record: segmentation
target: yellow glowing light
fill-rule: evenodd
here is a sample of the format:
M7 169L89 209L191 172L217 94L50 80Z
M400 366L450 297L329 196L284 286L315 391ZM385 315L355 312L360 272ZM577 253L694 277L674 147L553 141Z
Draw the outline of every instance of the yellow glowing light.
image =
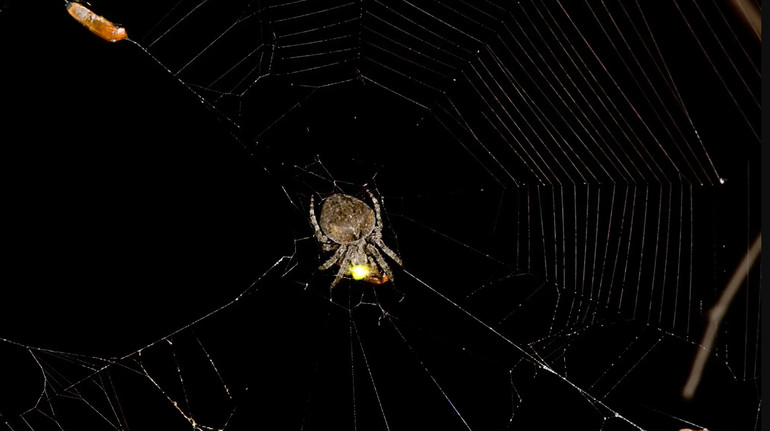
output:
M357 280L361 280L367 277L370 271L366 265L356 265L350 267L349 272L353 278L353 279Z

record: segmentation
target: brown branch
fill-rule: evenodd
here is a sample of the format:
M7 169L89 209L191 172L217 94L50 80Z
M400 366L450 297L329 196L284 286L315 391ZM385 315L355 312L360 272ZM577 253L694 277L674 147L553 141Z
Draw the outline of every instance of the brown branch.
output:
M744 0L730 0L729 2L735 11L743 20L747 26L751 28L757 39L761 41L761 12L752 1Z
M681 394L686 399L692 399L701 379L702 373L716 338L719 327L727 311L732 300L747 276L754 263L761 252L761 231L734 272L717 303L711 309L708 314L708 324L693 363L690 374Z

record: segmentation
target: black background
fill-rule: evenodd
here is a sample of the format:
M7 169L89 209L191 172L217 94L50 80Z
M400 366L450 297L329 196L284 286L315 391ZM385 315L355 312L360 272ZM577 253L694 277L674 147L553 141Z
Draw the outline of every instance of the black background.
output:
M483 231L503 193L461 147L420 109L379 88L356 81L311 96L302 110L270 132L265 146L243 137L144 52L130 42L110 44L100 40L71 20L59 4L6 3L0 14L3 197L5 261L0 306L0 338L52 350L118 358L182 328L238 295L257 278L260 289L237 305L234 316L226 313L181 335L177 353L196 354L188 335L193 331L214 352L229 352L218 366L234 389L250 386L239 395L241 409L255 409L233 421L232 429L252 429L278 420L278 429L349 428L354 409L360 430L383 426L364 373L354 377L360 386L350 385L350 329L345 303L363 286L345 285L333 295L340 307L328 305L325 288L331 277L312 271L320 258L312 242L301 240L312 233L305 214L311 192L320 197L335 190L314 175L326 168L340 190L357 195L365 183L384 198L393 230L386 229L386 242L393 243L406 262L428 254L434 272L430 285L478 279L488 263L468 251L452 255L444 245L405 219L403 214L421 214L428 220L448 209L469 228L453 235L459 242ZM356 308L358 326L374 371L395 382L414 382L414 389L382 384L379 395L392 401L386 416L392 429L464 429L425 373L454 377L441 381L476 430L505 428L512 392L502 371L521 356L459 309L453 308L397 269L407 301L393 306L398 325L377 325L379 310ZM613 407L655 430L685 427L669 415L687 417L712 429L753 429L756 406L751 383L734 383L723 368L711 368L695 404L676 398L694 350L672 337L662 337L663 354L655 352L625 384ZM728 143L737 136L728 125L738 123L729 107L701 115L702 133L711 142L726 142L709 148L728 182L748 171L736 188L716 190L710 218L714 232L714 273L729 273L741 250L717 251L732 227L745 222L745 214L729 208L746 205L746 184L758 184L758 148ZM516 388L527 395L512 427L551 429L569 426L598 429L605 413L543 370L522 365ZM114 379L127 385L118 391L130 429L189 429L189 424L143 381L118 367ZM3 343L0 412L17 429L16 415L39 395L40 372L23 348ZM612 338L628 333L656 339L633 321L587 334L576 349L613 351ZM60 421L91 424L91 416L63 401ZM263 103L281 112L281 93L299 91L276 79L274 98ZM494 311L495 298L466 308L483 318ZM448 204L471 190L491 190L459 205ZM414 344L427 367L419 368L403 347ZM551 297L545 296L532 312L550 313ZM357 409L349 407L351 386L360 389ZM523 280L523 291L532 293L542 280ZM290 276L279 276L288 261L300 265ZM631 429L611 418L602 429ZM134 398L149 391L157 399ZM214 401L199 414L217 410ZM284 255L280 269L268 271ZM108 429L96 419L92 429ZM405 342L393 327L404 328ZM727 106L711 99L709 106Z

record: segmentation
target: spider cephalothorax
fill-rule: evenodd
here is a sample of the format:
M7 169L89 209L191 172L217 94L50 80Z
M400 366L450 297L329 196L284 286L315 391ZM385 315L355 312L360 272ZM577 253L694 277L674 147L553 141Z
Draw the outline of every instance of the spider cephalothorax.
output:
M402 265L401 259L382 242L382 222L379 203L372 193L367 190L373 204L373 209L363 201L352 196L338 193L328 196L323 202L319 221L315 218L314 199L311 195L310 210L310 218L314 228L316 237L324 251L334 251L333 255L318 268L324 271L336 263L341 267L330 287L334 287L345 274L351 274L353 278L377 284L383 283L393 278L390 268L379 250L381 250L398 264Z

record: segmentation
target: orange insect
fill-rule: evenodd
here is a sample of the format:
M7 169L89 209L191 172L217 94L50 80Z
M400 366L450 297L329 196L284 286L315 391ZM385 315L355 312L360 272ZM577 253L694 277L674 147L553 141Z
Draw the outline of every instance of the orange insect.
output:
M366 282L378 285L383 284L389 281L389 278L387 274L382 274L375 265L359 265L353 266L351 265L348 272L355 280L362 280ZM337 262L337 266L341 266L341 264Z
M127 38L127 34L125 28L117 26L105 18L96 14L86 7L79 3L66 1L65 5L69 14L93 33L105 40L112 42L116 42Z

